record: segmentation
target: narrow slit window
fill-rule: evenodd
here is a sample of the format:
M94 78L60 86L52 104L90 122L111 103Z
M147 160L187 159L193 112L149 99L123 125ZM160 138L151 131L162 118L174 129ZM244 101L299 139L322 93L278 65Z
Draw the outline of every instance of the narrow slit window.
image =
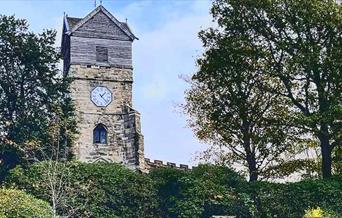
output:
M107 131L104 125L102 124L98 124L95 128L93 132L93 143L96 144L107 144Z
M96 61L99 62L108 62L108 48L100 46L96 46Z

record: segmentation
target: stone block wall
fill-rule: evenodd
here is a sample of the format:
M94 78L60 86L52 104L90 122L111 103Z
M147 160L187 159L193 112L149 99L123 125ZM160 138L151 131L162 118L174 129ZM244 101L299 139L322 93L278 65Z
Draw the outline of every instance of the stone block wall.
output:
M140 119L140 114L132 108L132 69L122 69L107 67L80 65L71 65L69 74L74 80L71 85L71 96L74 101L77 113L79 135L74 148L74 152L78 160L86 162L90 162L103 161L121 163L129 168L134 169L144 170L144 152L143 135L141 134ZM112 93L112 102L106 107L98 107L90 100L90 92L97 86L106 86ZM107 144L93 144L93 130L100 123L106 126L107 130Z
M132 75L132 70L128 69L108 68L89 65L71 65L69 73L69 76L73 78L74 80L71 86L71 95L74 100L76 108L83 112L92 113L122 113L126 105L132 106L132 84L133 80ZM104 108L98 107L90 100L90 92L97 86L106 86L112 93L113 99L110 105Z

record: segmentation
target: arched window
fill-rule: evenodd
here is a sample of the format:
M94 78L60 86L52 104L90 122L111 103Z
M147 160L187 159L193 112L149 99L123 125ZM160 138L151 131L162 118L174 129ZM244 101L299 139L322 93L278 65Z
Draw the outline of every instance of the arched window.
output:
M102 124L98 124L93 131L93 143L107 144L107 132L106 127Z

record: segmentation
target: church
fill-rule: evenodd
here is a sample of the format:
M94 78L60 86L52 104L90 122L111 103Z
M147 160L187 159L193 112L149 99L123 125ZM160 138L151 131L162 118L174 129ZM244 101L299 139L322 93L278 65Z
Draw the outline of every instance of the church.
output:
M144 138L141 132L140 115L132 106L133 67L132 62L132 43L138 38L134 35L126 22L121 22L117 19L101 5L83 18L70 17L66 15L64 18L61 50L63 55L63 70L64 76L74 79L69 90L75 105L79 132L73 151L77 160L84 162L95 162L100 161L120 163L131 169L145 171L144 148Z

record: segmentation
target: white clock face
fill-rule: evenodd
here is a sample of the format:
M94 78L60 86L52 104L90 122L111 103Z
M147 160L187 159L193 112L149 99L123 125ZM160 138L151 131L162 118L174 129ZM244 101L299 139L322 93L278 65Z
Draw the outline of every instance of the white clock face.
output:
M101 107L105 107L109 105L111 103L112 99L112 94L109 89L103 86L99 86L95 88L94 88L91 93L91 100L96 106Z

